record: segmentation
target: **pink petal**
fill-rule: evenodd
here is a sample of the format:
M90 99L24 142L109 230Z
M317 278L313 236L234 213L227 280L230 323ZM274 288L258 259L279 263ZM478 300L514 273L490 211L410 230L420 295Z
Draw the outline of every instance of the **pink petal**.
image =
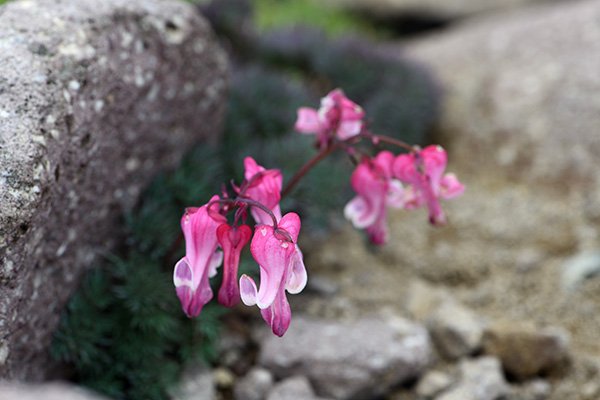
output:
M371 207L364 198L360 196L356 196L344 207L344 214L345 218L351 221L354 227L358 229L363 229L373 224L377 218L377 211L375 207Z
M251 157L245 157L244 159L245 177L246 180L249 180L257 173L265 170L262 166L258 165L255 160Z
M245 169L245 178L250 184L246 190L246 196L262 204L271 210L277 220L281 219L281 213L279 205L283 178L281 172L274 169L266 170L255 162L251 157L246 157L244 161ZM251 207L251 213L257 224L273 225L272 219L268 213L255 207Z
M439 183L445 170L447 163L447 153L440 145L430 145L423 149L419 154L423 161L425 173L429 176L431 184L436 192L439 187Z
M274 236L274 230L272 226L261 225L256 228L250 247L253 257L260 267L260 286L258 292L256 303L262 309L266 308L271 305L282 283L288 258L293 250L293 244L281 241Z
M173 279L177 295L180 301L183 310L187 313L188 308L192 301L193 287L193 273L185 257L184 257L175 265Z
M301 221L299 215L293 212L285 214L278 224L279 228L286 230L290 235L293 241L296 242L298 238L301 227Z
M403 208L407 200L404 188L401 182L395 179L390 179L388 186L388 190L386 200L386 204L391 207L398 208Z
M337 130L336 129L337 137L341 140L346 140L358 135L361 133L363 125L362 121L355 121L351 120L347 121L342 120L339 124Z
M261 310L261 314L266 323L271 327L273 333L279 337L283 336L289 327L291 320L291 310L283 289L277 296L273 303L270 307Z
M345 212L346 217L352 221L355 226L360 229L371 225L385 209L388 186L384 172L374 163L371 160L365 159L356 168L351 177L351 184L359 199L356 198L346 205Z
M393 153L389 151L380 151L373 160L374 165L376 165L383 174L385 178L390 179L393 177L392 169L395 159L395 157Z
M224 263L222 283L218 295L218 299L219 303L228 307L232 307L239 302L239 290L237 280L237 276L241 251L251 238L252 232L249 226L243 225L233 228L227 224L222 224L217 231L219 243L223 249L224 257Z
M297 120L295 124L295 130L301 133L308 134L315 134L321 130L321 125L317 111L314 108L303 107L297 110Z
M383 214L378 217L377 221L366 229L370 241L375 245L383 245L387 243L388 237L388 229L386 220L386 216L387 215Z
M208 268L208 277L210 278L214 277L217 273L218 266L219 267L220 267L223 261L223 252L219 250L217 250L212 256L209 261Z
M396 157L393 163L392 170L395 177L404 183L412 184L420 181L421 179L420 174L417 172L415 164L415 156L412 152L411 154L402 154Z
M442 178L440 188L440 195L442 198L449 199L462 195L464 193L465 187L462 183L459 182L456 176L452 173L448 173Z
M257 300L257 288L255 283L253 279L247 275L243 274L240 278L240 293L241 299L244 304L248 306L252 306L256 304Z
M297 294L301 292L306 285L307 281L307 274L305 266L303 260L303 256L301 251L296 244L296 252L292 255L285 288L289 293L293 294Z

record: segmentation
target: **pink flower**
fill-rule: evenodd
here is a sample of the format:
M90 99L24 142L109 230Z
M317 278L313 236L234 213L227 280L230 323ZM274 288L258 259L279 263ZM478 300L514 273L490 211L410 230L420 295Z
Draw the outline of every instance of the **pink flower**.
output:
M351 221L357 229L366 229L370 239L375 244L383 244L387 241L388 231L386 220L386 210L388 206L399 207L404 206L403 188L399 181L392 178L392 165L394 161L394 155L388 151L382 151L373 159L365 158L357 167L351 176L351 184L357 196L348 203L344 210L345 217Z
M220 304L231 308L239 302L239 291L237 277L240 255L243 248L248 242L252 235L252 229L247 225L242 225L238 227L233 227L225 223L219 226L216 232L219 244L223 250L224 256L223 274L222 283L218 293L218 300Z
M218 266L222 263L223 256L222 252L217 250L217 238L216 233L218 226L225 222L225 219L218 221L211 217L207 211L207 205L194 209L187 209L181 220L181 227L185 237L186 247L186 255L175 265L173 278L175 287L184 312L189 317L195 317L199 315L204 305L210 301L213 295L209 282L209 277L215 276ZM211 201L218 200L218 196L214 196Z
M305 134L316 134L321 147L325 147L330 140L332 135L336 135L338 139L345 140L360 134L363 126L364 110L345 96L344 92L340 89L335 89L325 97L321 99L321 105L319 110L306 107L299 108L295 129L299 132Z
M244 159L245 173L245 178L248 186L245 192L245 196L264 205L272 211L278 222L281 218L281 212L279 203L281 199L282 179L281 171L273 169L267 170L263 167L257 164L255 160L249 156ZM261 210L256 207L251 207L251 213L257 224L273 225L272 219L265 211Z
M296 243L301 225L300 217L294 213L287 213L281 220L276 229L269 225L257 225L251 244L251 252L260 267L260 287L258 291L254 280L246 275L242 275L240 282L241 299L247 306L256 305L261 309L262 317L276 335L281 336L287 331L291 321L291 310L285 294L286 289L290 294L296 294L302 291L307 281L307 276L302 254Z
M439 202L439 198L450 199L461 195L464 191L464 185L460 183L454 174L443 174L447 164L447 153L441 146L431 145L422 150L398 156L393 163L393 170L394 176L404 183L411 185L405 192L405 208L410 209L427 205L429 212L429 219L432 224L443 224L447 221Z

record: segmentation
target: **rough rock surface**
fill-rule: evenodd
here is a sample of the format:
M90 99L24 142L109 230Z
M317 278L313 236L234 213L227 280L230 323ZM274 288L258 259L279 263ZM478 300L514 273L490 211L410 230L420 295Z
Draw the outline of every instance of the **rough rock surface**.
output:
M433 313L427 322L427 326L434 342L442 355L449 359L455 359L472 354L480 347L484 330L484 325L482 319L469 309L455 302L450 301L443 304Z
M36 385L32 384L6 382L0 382L0 400L102 400L106 398L72 385L63 383L49 383Z
M436 395L447 389L454 384L454 380L452 376L446 373L437 370L427 371L419 381L415 389L416 394L420 397L425 398L432 398Z
M491 357L483 357L476 359L462 361L460 366L461 372L461 381L454 387L437 397L436 400L496 400L501 398L509 392L509 387L503 375L499 361L495 358Z
M483 342L484 352L499 358L505 370L514 377L518 379L524 379L533 377L541 373L547 373L559 369L569 357L569 334L561 328L549 328L537 329L529 324L517 323L496 323L488 328L485 333Z
M195 366L185 371L178 385L169 392L170 400L190 400L201 399L212 400L216 398L215 382L211 371L203 366Z
M381 18L389 18L406 16L411 17L431 18L444 20L471 16L482 13L503 10L509 10L514 9L548 0L446 0L442 1L436 0L326 0L329 4L354 10L367 12Z
M254 367L241 379L235 384L233 392L235 400L261 400L265 398L267 394L273 386L273 376L268 370L258 367Z
M6 4L0 11L1 36L0 85L0 284L0 377L39 379L44 376L45 353L63 305L75 286L82 271L92 264L96 253L110 249L119 240L117 216L135 203L138 194L150 177L162 168L174 167L185 150L193 143L217 133L224 102L226 59L213 38L207 23L183 2L163 0L24 0Z
M272 390L266 400L327 400L324 398L316 396L307 378L302 376L297 376L288 378L277 384Z
M259 362L279 376L302 375L308 377L319 395L339 399L359 399L375 397L384 393L392 386L417 377L422 373L430 361L431 353L430 339L425 328L404 319L396 318L383 319L367 318L351 322L337 322L296 317L291 327L283 338L267 336L262 344Z

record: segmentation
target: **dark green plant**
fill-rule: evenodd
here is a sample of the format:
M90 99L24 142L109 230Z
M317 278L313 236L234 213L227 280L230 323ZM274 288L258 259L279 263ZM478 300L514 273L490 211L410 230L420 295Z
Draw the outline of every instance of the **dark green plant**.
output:
M192 362L210 362L216 358L215 344L220 327L218 318L224 310L214 305L207 306L198 320L188 320L182 312L172 284L170 258L174 242L179 234L179 218L184 207L202 200L217 189L210 183L219 178L220 165L213 149L203 147L191 152L176 172L159 176L148 189L138 210L126 218L130 231L125 258L108 257L104 266L91 271L85 278L80 289L68 304L52 347L53 358L71 365L74 371L74 379L80 383L116 399L165 399L167 389L176 383L185 365Z

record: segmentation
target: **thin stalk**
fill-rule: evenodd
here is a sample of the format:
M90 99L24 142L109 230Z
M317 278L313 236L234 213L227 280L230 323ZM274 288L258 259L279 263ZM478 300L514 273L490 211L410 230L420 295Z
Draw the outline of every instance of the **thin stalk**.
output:
M364 137L370 139L374 144L378 144L378 142L381 142L397 146L405 149L412 152L418 149L414 146L412 146L405 142L388 136L383 135L379 135L373 134L369 132L366 132Z
M334 151L339 148L339 144L332 144L321 151L301 167L291 179L288 183L283 190L281 194L282 198L289 194L292 190L307 173L321 161L329 155Z

